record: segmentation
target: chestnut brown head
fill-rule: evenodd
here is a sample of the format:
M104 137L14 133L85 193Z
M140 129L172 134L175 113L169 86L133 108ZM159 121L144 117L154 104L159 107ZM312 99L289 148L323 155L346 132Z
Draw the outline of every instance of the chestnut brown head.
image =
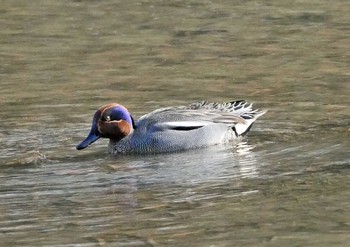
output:
M80 150L85 148L100 138L108 138L116 142L120 141L123 138L131 133L133 129L133 120L130 114L126 108L121 105L114 103L110 103L99 108L94 115L90 132L88 136L80 144L75 147Z

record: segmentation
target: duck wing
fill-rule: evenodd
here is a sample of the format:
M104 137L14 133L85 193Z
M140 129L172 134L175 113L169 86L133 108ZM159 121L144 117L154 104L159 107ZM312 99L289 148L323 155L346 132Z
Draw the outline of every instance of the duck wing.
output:
M211 103L204 101L195 103L185 106L163 108L156 110L141 117L135 124L135 128L143 128L146 130L152 129L152 131L158 130L159 131L169 129L183 131L197 129L211 124L222 123L232 127L236 126L247 126L251 121L255 121L257 115L261 116L264 112L260 112L252 109L252 105L244 101L234 101L226 103Z

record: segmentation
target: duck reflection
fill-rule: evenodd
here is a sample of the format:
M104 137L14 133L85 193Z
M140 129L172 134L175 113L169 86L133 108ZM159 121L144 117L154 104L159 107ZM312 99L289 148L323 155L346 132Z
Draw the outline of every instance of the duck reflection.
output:
M229 147L225 147L219 146L215 147L172 154L151 156L143 156L138 158L127 156L123 157L119 157L117 166L115 164L108 164L116 169L115 173L119 179L114 180L113 191L118 194L117 197L118 204L124 205L126 210L128 211L135 207L139 207L139 200L151 207L158 205L158 206L165 202L202 200L214 196L212 195L220 196L220 193L227 194L227 190L232 190L233 195L241 195L252 191L243 191L240 187L242 180L253 178L259 176L259 170L263 163L253 151L254 147L246 142L241 142ZM117 161L114 159L109 159L110 162Z

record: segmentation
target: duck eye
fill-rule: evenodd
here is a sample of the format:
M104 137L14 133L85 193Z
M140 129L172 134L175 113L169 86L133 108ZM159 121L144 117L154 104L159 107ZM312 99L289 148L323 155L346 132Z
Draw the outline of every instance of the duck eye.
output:
M108 114L105 118L106 121L110 121L111 119L111 118Z

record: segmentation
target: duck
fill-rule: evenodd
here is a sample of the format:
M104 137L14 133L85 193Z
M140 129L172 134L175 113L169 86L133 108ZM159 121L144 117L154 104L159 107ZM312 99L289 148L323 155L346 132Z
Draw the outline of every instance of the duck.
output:
M127 108L117 103L109 103L99 108L95 113L93 117L91 129L87 137L75 147L78 151L84 149L96 141L100 138L109 138L108 152L111 154L151 154L184 151L186 150L203 148L215 145L226 144L233 141L242 139L249 131L256 120L261 116L266 113L266 110L253 109L253 104L243 100L238 100L225 103L203 101L181 106L168 107L155 110L142 116L135 121L127 109Z

